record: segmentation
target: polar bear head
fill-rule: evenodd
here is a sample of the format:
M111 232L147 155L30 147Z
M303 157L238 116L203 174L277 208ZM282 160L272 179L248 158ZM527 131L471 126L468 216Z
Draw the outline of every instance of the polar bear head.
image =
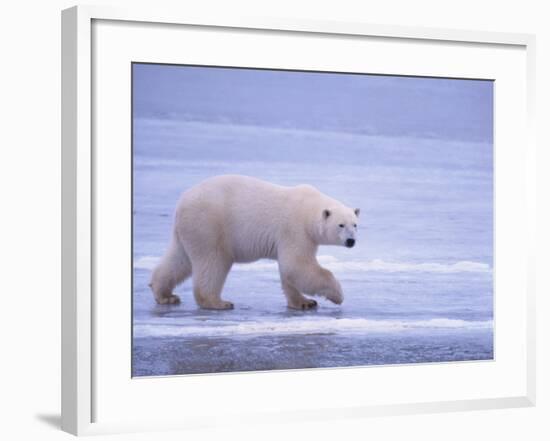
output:
M341 245L350 248L354 246L356 241L358 221L358 217L360 212L359 208L353 209L343 206L339 207L335 207L325 208L322 212L320 226L320 244L325 245Z

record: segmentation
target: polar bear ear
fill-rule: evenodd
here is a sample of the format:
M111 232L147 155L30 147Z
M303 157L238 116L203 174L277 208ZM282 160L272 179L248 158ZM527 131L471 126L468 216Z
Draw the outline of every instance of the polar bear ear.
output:
M323 219L325 219L325 220L329 217L331 213L330 210L326 209L324 210L323 211Z
M360 213L360 209L358 208L357 207L354 211L355 215L358 217Z

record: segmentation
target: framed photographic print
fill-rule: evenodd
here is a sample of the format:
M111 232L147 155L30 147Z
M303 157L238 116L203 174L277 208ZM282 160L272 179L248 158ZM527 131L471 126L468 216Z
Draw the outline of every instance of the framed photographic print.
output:
M532 242L535 204L534 153L532 117L534 37L526 35L287 20L199 17L176 11L171 15L80 6L63 11L63 429L76 434L195 427L228 423L238 415L265 422L534 405L534 302Z

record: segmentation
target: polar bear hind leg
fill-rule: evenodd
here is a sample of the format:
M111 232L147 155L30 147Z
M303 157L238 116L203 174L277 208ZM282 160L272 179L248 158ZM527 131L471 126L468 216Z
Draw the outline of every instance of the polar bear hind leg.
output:
M227 275L233 263L228 259L218 255L220 253L210 253L212 254L202 256L198 259L193 258L194 265L193 268L193 289L196 302L202 309L213 309L218 310L233 309L234 305L230 302L222 299L221 294Z
M174 238L172 243L160 262L154 270L152 276L151 281L149 285L153 292L155 299L158 304L176 304L180 303L180 298L173 293L173 289L187 278L191 276L192 272L192 268L190 260L182 245Z

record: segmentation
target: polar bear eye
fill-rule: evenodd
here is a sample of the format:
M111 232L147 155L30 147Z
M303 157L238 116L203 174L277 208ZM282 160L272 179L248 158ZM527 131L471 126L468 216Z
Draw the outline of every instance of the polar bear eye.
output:
M341 228L344 228L344 224L339 224L340 229Z
M357 228L357 224L353 224L354 228Z

